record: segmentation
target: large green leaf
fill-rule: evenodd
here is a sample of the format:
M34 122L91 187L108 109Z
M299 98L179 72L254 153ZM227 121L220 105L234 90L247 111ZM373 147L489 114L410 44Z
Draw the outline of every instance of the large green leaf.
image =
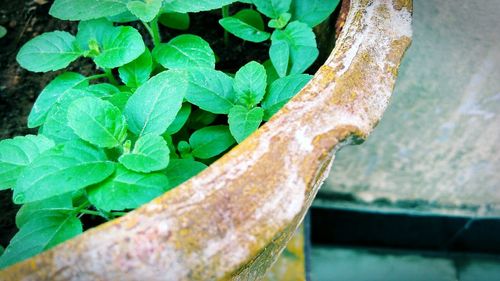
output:
M20 50L16 58L19 64L24 68L30 71L37 72L44 72L57 70L65 68L72 62L82 55L82 51L77 47L75 37L67 32L59 31L50 32L44 33L28 41Z
M259 11L270 18L274 19L278 18L281 14L286 12L290 9L291 0L253 0L253 4L257 7L258 11Z
M23 169L42 153L54 146L54 142L42 135L35 136L33 135L28 135L23 137L17 137L0 141L0 190L14 187L16 181Z
M186 30L189 28L190 24L190 19L189 14L185 13L169 12L167 12L162 14L159 18L159 22L163 25L170 28L180 30Z
M248 63L240 69L236 73L234 81L234 88L236 95L237 101L242 104L251 107L257 105L263 98L265 94L267 83L266 84L267 76L264 66L254 61Z
M133 1L129 1L127 5L128 10L142 21L145 22L149 22L153 20L157 16L160 11L162 4L162 0L153 0L139 1L135 0Z
M80 139L68 125L67 116L68 109L71 103L75 100L82 97L88 96L90 94L86 91L74 89L68 91L59 99L57 103L53 105L51 109L48 113L45 122L41 128L40 132L57 143L63 143L71 140L75 140Z
M208 159L218 155L225 151L233 145L235 141L229 130L228 126L219 125L217 126L212 126L203 128L196 131L192 134L189 140L192 150L192 154L196 157L202 159Z
M251 109L249 109L243 106L237 105L230 110L228 118L230 132L239 144L245 139L252 133L258 129L263 119L264 112L262 108L258 107Z
M221 8L226 5L236 2L238 0L199 0L193 1L179 0L175 0L170 3L163 3L163 10L169 12L177 12L182 13L195 12L206 11Z
M88 80L83 76L77 73L71 72L65 72L58 76L47 85L40 94L35 102L31 111L28 117L28 127L34 128L42 125L45 121L47 114L54 104L69 91L72 89L82 89L88 86Z
M72 194L64 194L59 196L55 196L44 200L38 201L33 202L25 204L20 208L16 215L16 225L19 229L31 219L31 218L36 216L40 213L50 212L53 211L70 212L74 209L72 203Z
M184 72L166 71L155 76L143 85L137 89L135 93L130 97L125 108L125 112L130 130L137 135L144 135L150 133L160 135L164 133L169 126L174 120L181 107L187 88L185 74Z
M292 0L291 8L290 11L292 14L293 21L294 19L307 24L311 27L313 27L319 24L329 17L338 5L341 0Z
M168 164L170 151L165 140L159 135L148 134L139 138L135 144L133 151L132 151L121 156L118 160L122 164L128 169L133 171L147 173L154 171L158 171L166 168Z
M288 74L298 74L304 72L316 59L319 53L316 42L314 33L310 27L303 23L295 21L288 25L285 30L275 30L272 35L271 39L272 43L270 50L270 57L280 77L283 77ZM288 48L288 59L285 55L285 43Z
M130 0L55 0L50 9L49 14L57 18L65 20L87 20L118 15L127 11L127 3Z
M78 31L76 35L76 41L80 48L86 51L90 51L91 43L101 43L102 45L103 39L107 33L112 33L114 29L113 23L105 18L96 19L83 21L78 24ZM93 51L99 51L98 49ZM88 55L88 53L85 54Z
M18 233L13 237L4 253L0 258L0 269L33 256L54 246L82 233L83 229L81 222L75 215L71 215L66 212L48 211L46 212L40 212L22 226Z
M153 51L153 58L166 68L171 69L181 68L200 67L215 68L215 55L209 44L199 36L188 34L180 35L174 38L167 43L158 45Z
M268 120L273 115L286 103L306 85L312 77L311 75L301 74L296 74L281 78L275 81L270 85L269 90L262 102L262 106L265 112L264 120Z
M89 201L98 208L106 211L131 209L136 208L152 200L168 190L169 184L168 178L164 175L159 173L143 174L130 171L119 165L114 175L105 181L101 183L88 188L88 193Z
M100 182L113 173L115 166L112 162L108 161L104 152L82 141L72 141L65 144L57 146L44 152L38 157L28 166L24 169L19 178L14 189L14 203L21 204L41 200L73 191L78 190L93 184Z
M264 31L259 30L256 28L234 17L227 17L219 20L219 24L226 30L230 33L244 40L257 43L265 41L270 38L270 34Z
M84 97L76 100L71 103L68 109L68 124L80 138L100 147L111 148L118 146L125 140L127 133L127 127L125 118L117 107L108 102L95 97Z
M150 77L152 70L153 63L152 58L150 51L146 48L145 52L140 56L136 59L126 65L122 66L118 69L119 75L120 78L125 85L131 88L136 88L140 86L146 82Z
M234 104L235 102L235 94L233 88L233 78L220 71L218 71L208 68L193 68L187 70L188 88L186 98L188 101L204 110L218 114L227 114Z
M170 187L175 187L181 184L202 171L208 167L204 164L190 159L171 159L170 163L165 172L169 180Z

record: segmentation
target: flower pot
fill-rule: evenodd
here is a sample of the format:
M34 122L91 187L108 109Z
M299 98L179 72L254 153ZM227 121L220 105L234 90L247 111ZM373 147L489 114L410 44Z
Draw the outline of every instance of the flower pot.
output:
M260 279L277 258L298 226L331 167L336 150L356 139L366 138L380 119L389 101L402 55L411 41L411 0L352 0L344 27L330 56L311 81L279 112L264 126L196 177L127 215L87 231L81 235L37 256L9 267L0 273L0 280L209 280L226 279L249 280Z

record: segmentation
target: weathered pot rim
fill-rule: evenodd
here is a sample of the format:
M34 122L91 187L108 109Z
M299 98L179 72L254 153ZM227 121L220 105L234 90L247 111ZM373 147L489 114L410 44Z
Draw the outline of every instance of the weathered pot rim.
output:
M353 0L344 28L331 55L309 83L265 125L197 176L138 209L120 218L96 227L41 254L12 266L0 272L0 279L31 280L49 279L66 280L83 280L87 277L107 279L170 279L174 280L223 279L258 279L277 257L300 222L331 166L335 150L351 136L366 137L381 118L390 97L401 58L411 40L411 0Z

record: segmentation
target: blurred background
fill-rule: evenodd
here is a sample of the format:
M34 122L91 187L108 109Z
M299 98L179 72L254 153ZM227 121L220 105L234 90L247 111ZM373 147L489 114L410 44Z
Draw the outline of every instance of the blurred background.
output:
M440 281L457 280L471 281L500 279L500 106L500 0L414 0L413 41L403 60L392 101L380 124L364 145L347 147L338 153L331 174L317 197L310 214L309 223L312 242L312 252L309 269L311 280L436 280Z

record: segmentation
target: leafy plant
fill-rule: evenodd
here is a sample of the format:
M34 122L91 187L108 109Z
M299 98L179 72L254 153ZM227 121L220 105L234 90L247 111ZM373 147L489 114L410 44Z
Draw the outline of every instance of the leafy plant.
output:
M28 128L38 128L38 134L0 141L0 189L13 189L13 202L23 205L15 218L19 230L0 258L0 269L34 255L81 233L84 229L80 218L84 215L98 216L108 220L121 216L180 184L201 171L236 144L241 142L272 116L310 80L311 76L303 73L316 59L318 54L313 27L325 19L338 4L338 0L246 0L241 2L255 5L229 16L229 5L235 0L214 0L194 1L172 0L55 0L50 10L51 15L59 19L80 21L75 35L65 31L46 32L29 41L18 51L17 60L22 67L33 72L44 72L64 69L80 57L93 61L97 74L86 76L73 72L62 72L45 87L38 97L28 118ZM221 8L224 16L219 22L228 33L249 42L263 42L271 39L270 59L262 64L256 61L250 61L233 74L216 69L217 56L207 41L197 35L183 34L163 42L159 24L171 29L188 30L190 22L189 14ZM146 43L138 29L123 23L141 22L153 44ZM270 19L266 28L262 14Z

